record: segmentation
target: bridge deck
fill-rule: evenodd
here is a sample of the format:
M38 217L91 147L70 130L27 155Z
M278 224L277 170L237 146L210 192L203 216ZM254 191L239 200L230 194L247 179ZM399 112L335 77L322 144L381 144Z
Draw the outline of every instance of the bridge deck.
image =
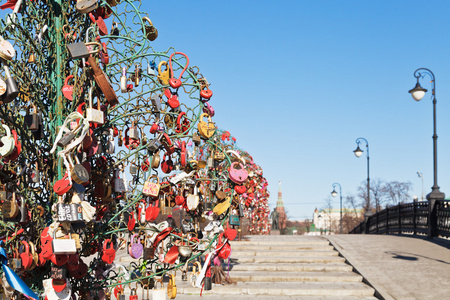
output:
M386 300L417 299L450 299L450 241L441 239L426 240L425 238L393 235L338 235L326 237L348 261Z

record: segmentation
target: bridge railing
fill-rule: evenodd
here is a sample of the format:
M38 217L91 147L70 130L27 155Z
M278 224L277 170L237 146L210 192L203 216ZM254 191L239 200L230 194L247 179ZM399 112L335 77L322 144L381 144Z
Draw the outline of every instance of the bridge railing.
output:
M351 234L359 234L363 233L370 234L406 234L436 236L441 236L450 238L450 201L444 200L431 200L433 201L418 202L396 205L398 206L389 207L370 216L367 216L363 222L350 231Z

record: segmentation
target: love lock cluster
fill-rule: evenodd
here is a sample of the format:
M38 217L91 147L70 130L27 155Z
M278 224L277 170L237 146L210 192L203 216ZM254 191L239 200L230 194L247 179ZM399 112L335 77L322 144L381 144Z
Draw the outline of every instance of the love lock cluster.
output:
M4 31L6 37L14 41L14 45L1 37L0 44L0 58L5 71L5 80L0 80L0 114L2 118L0 185L1 216L0 229L3 236L0 251L4 276L2 292L11 297L14 289L34 299L37 292L51 299L69 299L73 294L82 299L108 299L113 295L118 299L125 299L125 287L131 291L130 299L137 299L136 289L140 287L152 292L154 300L166 295L173 299L176 295L174 270L181 269L184 280L199 288L207 284L210 264L213 255L226 260L231 252L230 240L234 240L246 221L250 235L269 233L268 183L260 167L247 152L237 148L235 139L229 132L219 130L213 120L215 112L210 102L213 96L209 83L196 66L189 67L189 57L181 52L156 52L148 45L158 37L158 32L149 17L141 17L140 1L96 0L80 0L74 5L69 1L60 4L18 0ZM46 10L53 21L48 23L38 14ZM133 13L140 22L126 22L126 16ZM38 94L29 81L43 85ZM164 275L169 278L167 288L162 289ZM189 279L187 274L189 267L194 268ZM45 68L51 70L50 75L41 71ZM20 55L14 60L16 46ZM202 265L199 258L205 255L205 261ZM35 40L27 40L34 32Z

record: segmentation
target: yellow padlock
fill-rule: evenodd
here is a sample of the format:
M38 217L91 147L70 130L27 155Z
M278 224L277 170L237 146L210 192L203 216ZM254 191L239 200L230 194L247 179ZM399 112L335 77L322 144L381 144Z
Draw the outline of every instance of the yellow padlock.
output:
M168 85L168 82L170 78L170 72L166 61L161 61L158 66L158 71L159 75L157 77L159 81L162 85ZM165 71L161 71L161 67L164 65L166 67Z

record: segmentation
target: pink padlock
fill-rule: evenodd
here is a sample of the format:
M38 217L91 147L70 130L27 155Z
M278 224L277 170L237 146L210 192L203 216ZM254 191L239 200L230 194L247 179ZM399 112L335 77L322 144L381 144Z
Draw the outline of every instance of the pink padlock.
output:
M209 116L213 117L215 114L214 108L207 102L206 102L204 107L203 108L203 112L208 114Z

